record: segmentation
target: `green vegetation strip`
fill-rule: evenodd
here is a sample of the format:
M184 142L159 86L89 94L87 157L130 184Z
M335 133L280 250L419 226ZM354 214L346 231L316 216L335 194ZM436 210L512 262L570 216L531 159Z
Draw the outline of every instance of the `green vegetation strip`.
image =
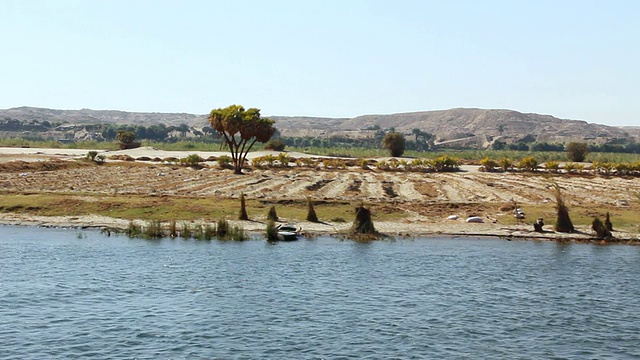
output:
M239 214L239 199L204 198L165 196L119 195L113 196L71 193L34 193L32 194L0 194L0 213L18 213L45 216L77 216L93 214L128 220L158 220L163 222L200 220L211 221L225 219L236 220ZM276 207L279 218L291 221L303 221L307 215L307 200L275 202L262 202L247 198L247 211L250 219L262 220L266 218L271 205ZM341 202L321 202L314 205L320 221L353 221L354 207ZM381 207L374 219L380 221L390 221L405 218L406 214L401 210Z

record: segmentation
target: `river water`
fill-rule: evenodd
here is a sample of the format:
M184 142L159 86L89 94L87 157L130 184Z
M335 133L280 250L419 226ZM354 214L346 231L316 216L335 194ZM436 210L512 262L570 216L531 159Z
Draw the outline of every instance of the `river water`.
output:
M166 240L152 241L105 236L93 231L0 227L0 358L5 359L121 359L463 359L615 359L640 358L640 247L574 244L466 238L397 240L362 243L326 238L270 245L260 240L238 242Z

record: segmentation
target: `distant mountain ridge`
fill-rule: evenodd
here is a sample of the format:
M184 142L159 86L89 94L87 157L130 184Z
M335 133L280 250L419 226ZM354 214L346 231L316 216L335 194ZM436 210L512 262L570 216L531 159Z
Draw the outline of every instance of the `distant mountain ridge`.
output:
M185 123L191 126L202 126L202 123L206 122L208 115L197 115L184 113L128 112L116 110L93 110L89 109L73 110L62 110L32 107L19 107L15 108L0 110L0 119L9 118L24 121L33 121L66 122L76 124L93 124L104 123L134 125L142 125L146 126L162 123L166 125L172 125L176 126Z
M512 110L464 108L454 109L380 115L365 115L352 118L299 117L293 116L268 116L276 121L276 126L284 136L302 136L329 137L333 135L356 136L370 134L372 129L386 129L393 128L408 135L415 129L434 134L443 140L474 136L483 138L485 142L498 138L515 141L528 135L535 137L535 141L556 142L579 141L602 142L610 139L640 137L640 128L632 127L618 127L589 123L585 121L560 119L552 116L532 113L522 113ZM193 127L201 127L207 125L207 115L198 115L183 113L155 113L129 112L113 110L60 110L31 107L19 107L0 111L0 120L7 118L24 121L33 121L66 122L76 124L88 124L105 123L149 126L154 124L179 125L184 123Z

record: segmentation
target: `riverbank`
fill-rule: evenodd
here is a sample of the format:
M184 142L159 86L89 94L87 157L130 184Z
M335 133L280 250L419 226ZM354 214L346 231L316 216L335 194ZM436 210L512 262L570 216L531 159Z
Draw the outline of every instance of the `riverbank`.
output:
M207 161L197 168L181 166L169 161L149 161L144 159L187 157L191 152L162 152L149 148L110 152L104 165L80 160L85 150L0 148L0 220L1 224L58 227L104 227L125 229L132 220L141 225L150 220L165 222L212 223L219 219L226 219L252 233L264 233L267 211L274 206L282 223L297 223L310 234L327 235L343 233L352 225L355 207L362 204L371 209L377 230L394 237L443 235L450 236L481 236L588 241L594 237L589 225L595 216L602 218L609 212L615 229L614 236L625 241L639 241L638 215L640 211L640 179L635 178L525 173L488 173L478 171L477 167L467 166L454 173L430 173L381 170L356 166L337 168L294 166L250 169L243 175L235 175L232 170L221 169L215 161ZM559 185L579 233L567 234L551 232L555 218L553 184ZM236 222L241 194L246 195L249 217L254 221ZM320 223L305 222L308 199L314 204ZM545 218L545 232L534 233L532 223L539 218ZM525 220L515 220L512 209L514 203L526 213ZM483 223L468 223L464 220L472 216L481 217ZM250 158L267 154L278 155L274 152L251 153ZM215 157L225 153L202 153L201 157ZM117 160L127 156L138 161ZM287 154L296 157L311 156L303 154ZM453 215L457 216L457 220L446 220Z
M603 241L595 238L595 234L589 227L577 226L575 233L564 233L554 232L550 226L542 233L533 231L525 224L517 226L506 226L499 224L473 223L467 223L462 220L450 220L436 224L424 224L407 220L400 222L383 221L374 223L376 230L385 235L392 238L412 238L441 236L452 237L489 237L494 238L553 241L612 243L621 243L633 245L640 245L640 235L624 231L613 231L614 239ZM54 228L89 229L109 229L115 231L125 231L133 221L136 226L145 227L149 222L142 220L128 220L95 215L71 216L43 216L5 213L0 215L0 224L7 226L28 226ZM348 233L352 223L334 223L328 222L316 223L305 221L299 221L294 224L301 228L307 236L314 237L326 235L333 236L343 236ZM266 225L265 221L250 221L228 220L230 226L238 226L244 229L252 237L259 238L264 236ZM189 226L212 224L204 221L188 221ZM169 223L162 223L165 229L169 229ZM178 222L178 227L182 226L182 222Z

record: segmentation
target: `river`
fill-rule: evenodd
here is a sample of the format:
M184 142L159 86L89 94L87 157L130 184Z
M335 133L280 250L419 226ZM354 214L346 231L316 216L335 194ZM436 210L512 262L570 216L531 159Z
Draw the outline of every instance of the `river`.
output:
M640 247L466 238L435 238L358 243L326 237L271 245L263 241L228 242L169 239L150 241L103 235L94 231L9 227L0 227L0 359L134 358L139 359L495 359L605 359L640 358Z

